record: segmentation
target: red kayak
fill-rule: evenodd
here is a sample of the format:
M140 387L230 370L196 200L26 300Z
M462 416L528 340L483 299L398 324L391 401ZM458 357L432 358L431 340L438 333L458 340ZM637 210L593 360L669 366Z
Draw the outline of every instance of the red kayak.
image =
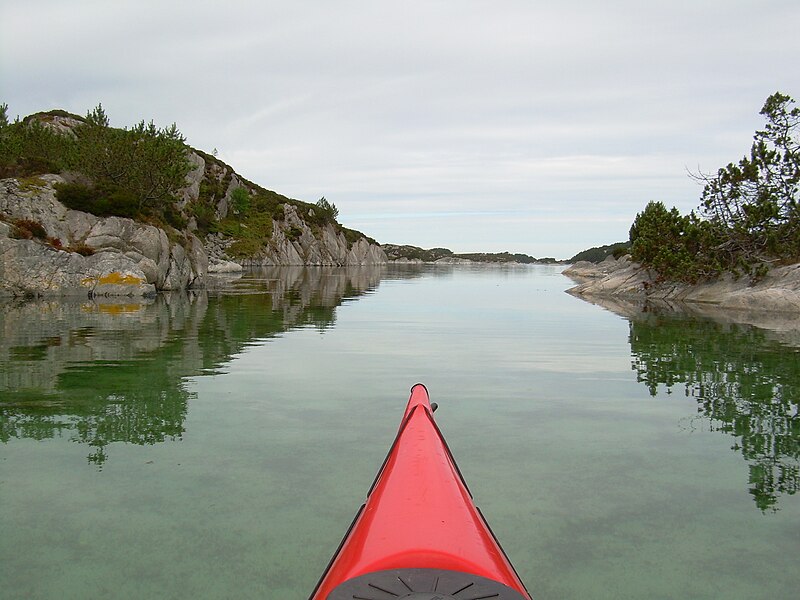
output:
M426 388L420 384L414 386L396 438L361 508L309 600L392 600L400 598L411 600L531 600L530 596L475 504L433 416L436 405L430 404Z

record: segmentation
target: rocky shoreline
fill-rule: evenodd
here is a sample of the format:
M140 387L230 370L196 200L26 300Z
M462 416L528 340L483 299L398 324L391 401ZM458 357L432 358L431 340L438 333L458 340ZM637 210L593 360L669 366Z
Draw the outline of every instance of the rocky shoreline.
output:
M349 244L345 235L330 224L315 231L291 204L284 205L284 219L273 223L273 234L263 253L246 260L234 260L225 253L229 241L209 234L203 242L190 230L170 231L122 217L101 217L68 208L57 200L55 185L66 181L60 175L48 174L21 180L14 178L0 180L0 297L81 296L150 296L162 291L202 288L215 276L239 272L248 266L346 266L384 264L388 260L380 246L363 237ZM198 169L188 177L184 194L191 202L200 186L194 180L203 169Z
M754 281L747 277L735 277L729 273L715 280L693 285L659 280L656 274L633 262L627 256L617 260L611 257L598 264L578 262L561 272L580 284L569 289L568 293L591 302L617 298L632 301L655 301L713 305L723 309L762 312L800 313L800 264L787 265L774 268L761 279Z
M203 284L207 274L208 258L199 239L190 233L185 233L181 240L171 240L163 229L120 217L101 217L67 208L56 199L54 184L64 181L59 175L44 175L29 181L6 179L0 181L0 214L5 218L0 223L0 296L47 296L54 295L75 296L150 296L161 290L178 290ZM20 234L20 222L39 229L39 235Z

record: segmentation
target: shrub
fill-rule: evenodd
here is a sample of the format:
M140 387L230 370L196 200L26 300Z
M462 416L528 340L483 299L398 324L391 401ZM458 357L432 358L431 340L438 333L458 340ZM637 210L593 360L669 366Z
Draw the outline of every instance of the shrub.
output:
M199 201L193 204L191 208L192 214L194 215L198 229L202 232L207 232L216 229L216 214L214 208L205 202Z
M793 106L794 100L780 93L775 93L767 99L761 111L767 122L764 129L756 132L750 153L737 163L730 163L713 175L702 174L694 176L705 184L702 195L701 211L706 219L701 219L693 213L682 217L675 208L667 212L663 204L651 202L636 218L630 230L633 259L655 270L665 279L689 281L716 276L725 271L738 275L745 273L756 279L765 275L771 263L800 260L800 109Z
M82 242L79 242L66 248L67 251L79 254L85 256L92 256L95 252L94 248L91 247Z
M53 131L34 118L23 122L17 120L12 123L7 122L6 105L0 105L0 177L22 177L47 173L57 173L64 169L70 157L74 142L66 137Z
M612 250L612 255L615 259L619 259L624 256L628 254L630 250L629 243L624 245L615 247L613 251Z
M323 196L318 200L316 204L317 210L321 211L324 214L328 221L335 221L338 217L339 211L335 204L331 203Z
M285 233L286 237L291 241L296 241L302 236L303 230L295 226L290 226Z
M187 226L187 218L176 208L174 204L167 204L163 211L164 218L167 223L176 229L181 230Z
M264 245L263 241L251 238L241 238L243 239L238 239L225 251L234 258L249 258L255 256L263 249Z
M37 221L29 219L15 219L11 235L18 239L31 239L35 238L43 240L47 240L47 233L44 227Z
M123 189L132 194L137 200L139 211L148 211L152 214L158 213L163 205L174 200L174 195L185 183L185 177L191 168L187 156L185 140L174 124L167 128L157 128L152 121L147 124L143 121L129 129L110 128L103 107L99 105L95 110L87 114L86 123L76 130L77 140L72 166L97 183Z
M712 223L699 219L693 212L688 216L682 216L675 207L668 211L662 202L650 202L642 213L638 214L630 230L631 254L634 260L658 272L661 277L665 279L692 282L715 276L722 270L722 264L714 250L719 240L719 231Z
M250 195L246 188L242 187L238 187L231 192L231 205L233 209L238 215L246 212L250 209Z
M98 208L99 196L96 190L85 185L74 183L58 183L55 186L57 200L69 208L85 212L95 213Z
M138 199L133 192L111 185L89 186L78 183L62 183L55 186L57 199L69 208L94 214L98 216L116 216L134 218L141 216Z
M134 218L141 216L139 199L134 192L126 189L112 187L107 191L100 189L101 193L105 192L105 198L107 214L103 216L116 216Z
M775 257L793 259L800 257L800 163L800 109L794 106L794 99L778 92L768 97L760 113L767 119L764 129L756 131L749 155L718 170L716 176L704 175L697 176L705 183L702 199L702 207L707 216L727 229L731 249L750 263L763 262L764 257Z

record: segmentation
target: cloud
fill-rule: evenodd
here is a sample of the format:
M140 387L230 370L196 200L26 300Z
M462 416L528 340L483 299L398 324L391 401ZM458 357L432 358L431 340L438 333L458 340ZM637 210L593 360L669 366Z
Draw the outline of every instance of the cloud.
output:
M800 5L793 1L717 0L670 3L564 1L557 4L525 1L357 1L175 2L137 1L68 3L38 0L7 0L0 10L0 89L13 115L60 107L82 114L101 101L116 126L151 118L163 125L176 122L191 144L209 151L213 148L247 178L286 195L312 201L323 195L338 205L342 215L374 215L354 222L378 240L458 247L514 241L515 249L537 255L574 252L628 234L621 220L630 221L649 199L660 199L685 211L697 206L700 189L686 177L686 169L714 170L745 153L760 122L758 111L766 96L778 89L798 97L800 80L795 64L800 48L794 25L800 21ZM516 227L486 217L491 213L562 215ZM390 215L455 215L445 228L440 217L394 218ZM590 226L574 215L598 215Z

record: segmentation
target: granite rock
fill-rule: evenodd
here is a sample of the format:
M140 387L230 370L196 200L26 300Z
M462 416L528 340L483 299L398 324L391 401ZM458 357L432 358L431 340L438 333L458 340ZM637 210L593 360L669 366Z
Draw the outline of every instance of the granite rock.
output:
M764 277L757 280L725 274L714 280L693 284L660 280L655 273L625 257L619 260L605 261L599 265L590 266L578 264L564 270L564 274L581 283L567 291L571 294L589 300L596 298L621 298L710 304L722 308L739 310L795 313L800 312L800 264L787 265L773 268Z
M208 260L200 240L190 233L184 234L183 244L171 241L164 229L119 217L101 217L69 209L56 200L54 185L65 180L58 175L45 175L23 183L15 179L0 180L0 213L9 221L29 219L40 223L48 234L49 244L36 240L13 239L8 224L0 232L0 288L5 295L147 295L159 290L176 290L203 284L207 272ZM95 254L86 256L68 250L79 246L90 248Z

